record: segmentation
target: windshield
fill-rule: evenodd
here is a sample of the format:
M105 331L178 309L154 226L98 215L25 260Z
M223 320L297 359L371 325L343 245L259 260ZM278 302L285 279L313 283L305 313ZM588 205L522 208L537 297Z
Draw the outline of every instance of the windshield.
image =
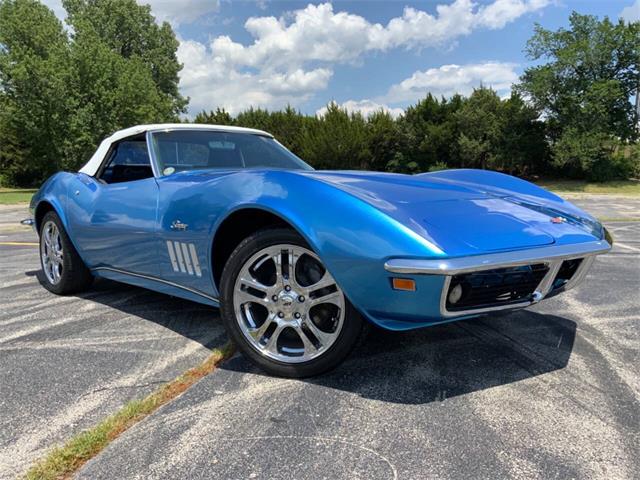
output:
M199 130L175 130L171 131L152 133L152 146L154 155L162 175L168 175L180 171L208 169L233 169L256 168L293 169L313 170L310 166L300 159L271 137L256 134Z

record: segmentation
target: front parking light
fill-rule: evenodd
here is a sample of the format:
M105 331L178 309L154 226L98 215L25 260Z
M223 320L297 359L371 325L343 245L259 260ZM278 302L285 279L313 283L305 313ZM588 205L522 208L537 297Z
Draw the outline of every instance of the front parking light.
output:
M415 291L416 289L415 281L411 279L403 278L392 278L392 285L393 289L397 290L406 291Z

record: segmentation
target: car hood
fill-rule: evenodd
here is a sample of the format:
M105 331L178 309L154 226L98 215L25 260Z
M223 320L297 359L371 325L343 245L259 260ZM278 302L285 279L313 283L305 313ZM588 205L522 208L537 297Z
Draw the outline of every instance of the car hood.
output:
M493 192L485 187L446 181L426 175L416 176L370 172L315 171L302 174L331 185L358 198L383 212L437 246L448 256L460 256L565 243L591 241L596 237L599 224L588 220L588 215L577 216L575 207L563 208L567 203L558 198L558 203L545 199L533 200L528 196L502 190ZM561 223L553 223L551 219L560 216L564 219Z

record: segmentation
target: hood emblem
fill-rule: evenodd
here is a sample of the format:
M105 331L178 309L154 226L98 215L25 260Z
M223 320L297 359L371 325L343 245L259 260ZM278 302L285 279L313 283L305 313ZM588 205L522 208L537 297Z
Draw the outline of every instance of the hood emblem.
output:
M564 223L567 221L566 218L559 216L555 217L550 218L550 221L555 224L559 224Z

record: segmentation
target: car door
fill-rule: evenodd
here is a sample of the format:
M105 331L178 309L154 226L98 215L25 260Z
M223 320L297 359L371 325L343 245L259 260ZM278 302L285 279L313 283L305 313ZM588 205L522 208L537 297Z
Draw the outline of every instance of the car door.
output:
M207 141L203 143L194 132L175 131L158 133L153 142L157 165L163 172L158 178L159 191L158 224L160 238L158 256L162 278L187 288L212 296L217 296L212 280L210 252L212 239L211 227L226 209L228 200L217 195L216 180L242 168L242 158L232 142L218 141ZM207 173L192 175L180 170L197 170L205 167Z
M95 178L79 172L71 187L67 209L72 235L83 258L90 268L107 267L127 272L155 276L159 275L157 256L158 247L157 224L158 185L154 177L144 136L138 136L119 141L112 146Z
M213 295L209 254L211 247L211 234L210 230L213 220L211 211L203 208L203 198L199 195L191 195L189 182L164 177L159 179L160 197L159 206L159 228L161 239L158 256L160 272L163 278L177 284L209 295Z

